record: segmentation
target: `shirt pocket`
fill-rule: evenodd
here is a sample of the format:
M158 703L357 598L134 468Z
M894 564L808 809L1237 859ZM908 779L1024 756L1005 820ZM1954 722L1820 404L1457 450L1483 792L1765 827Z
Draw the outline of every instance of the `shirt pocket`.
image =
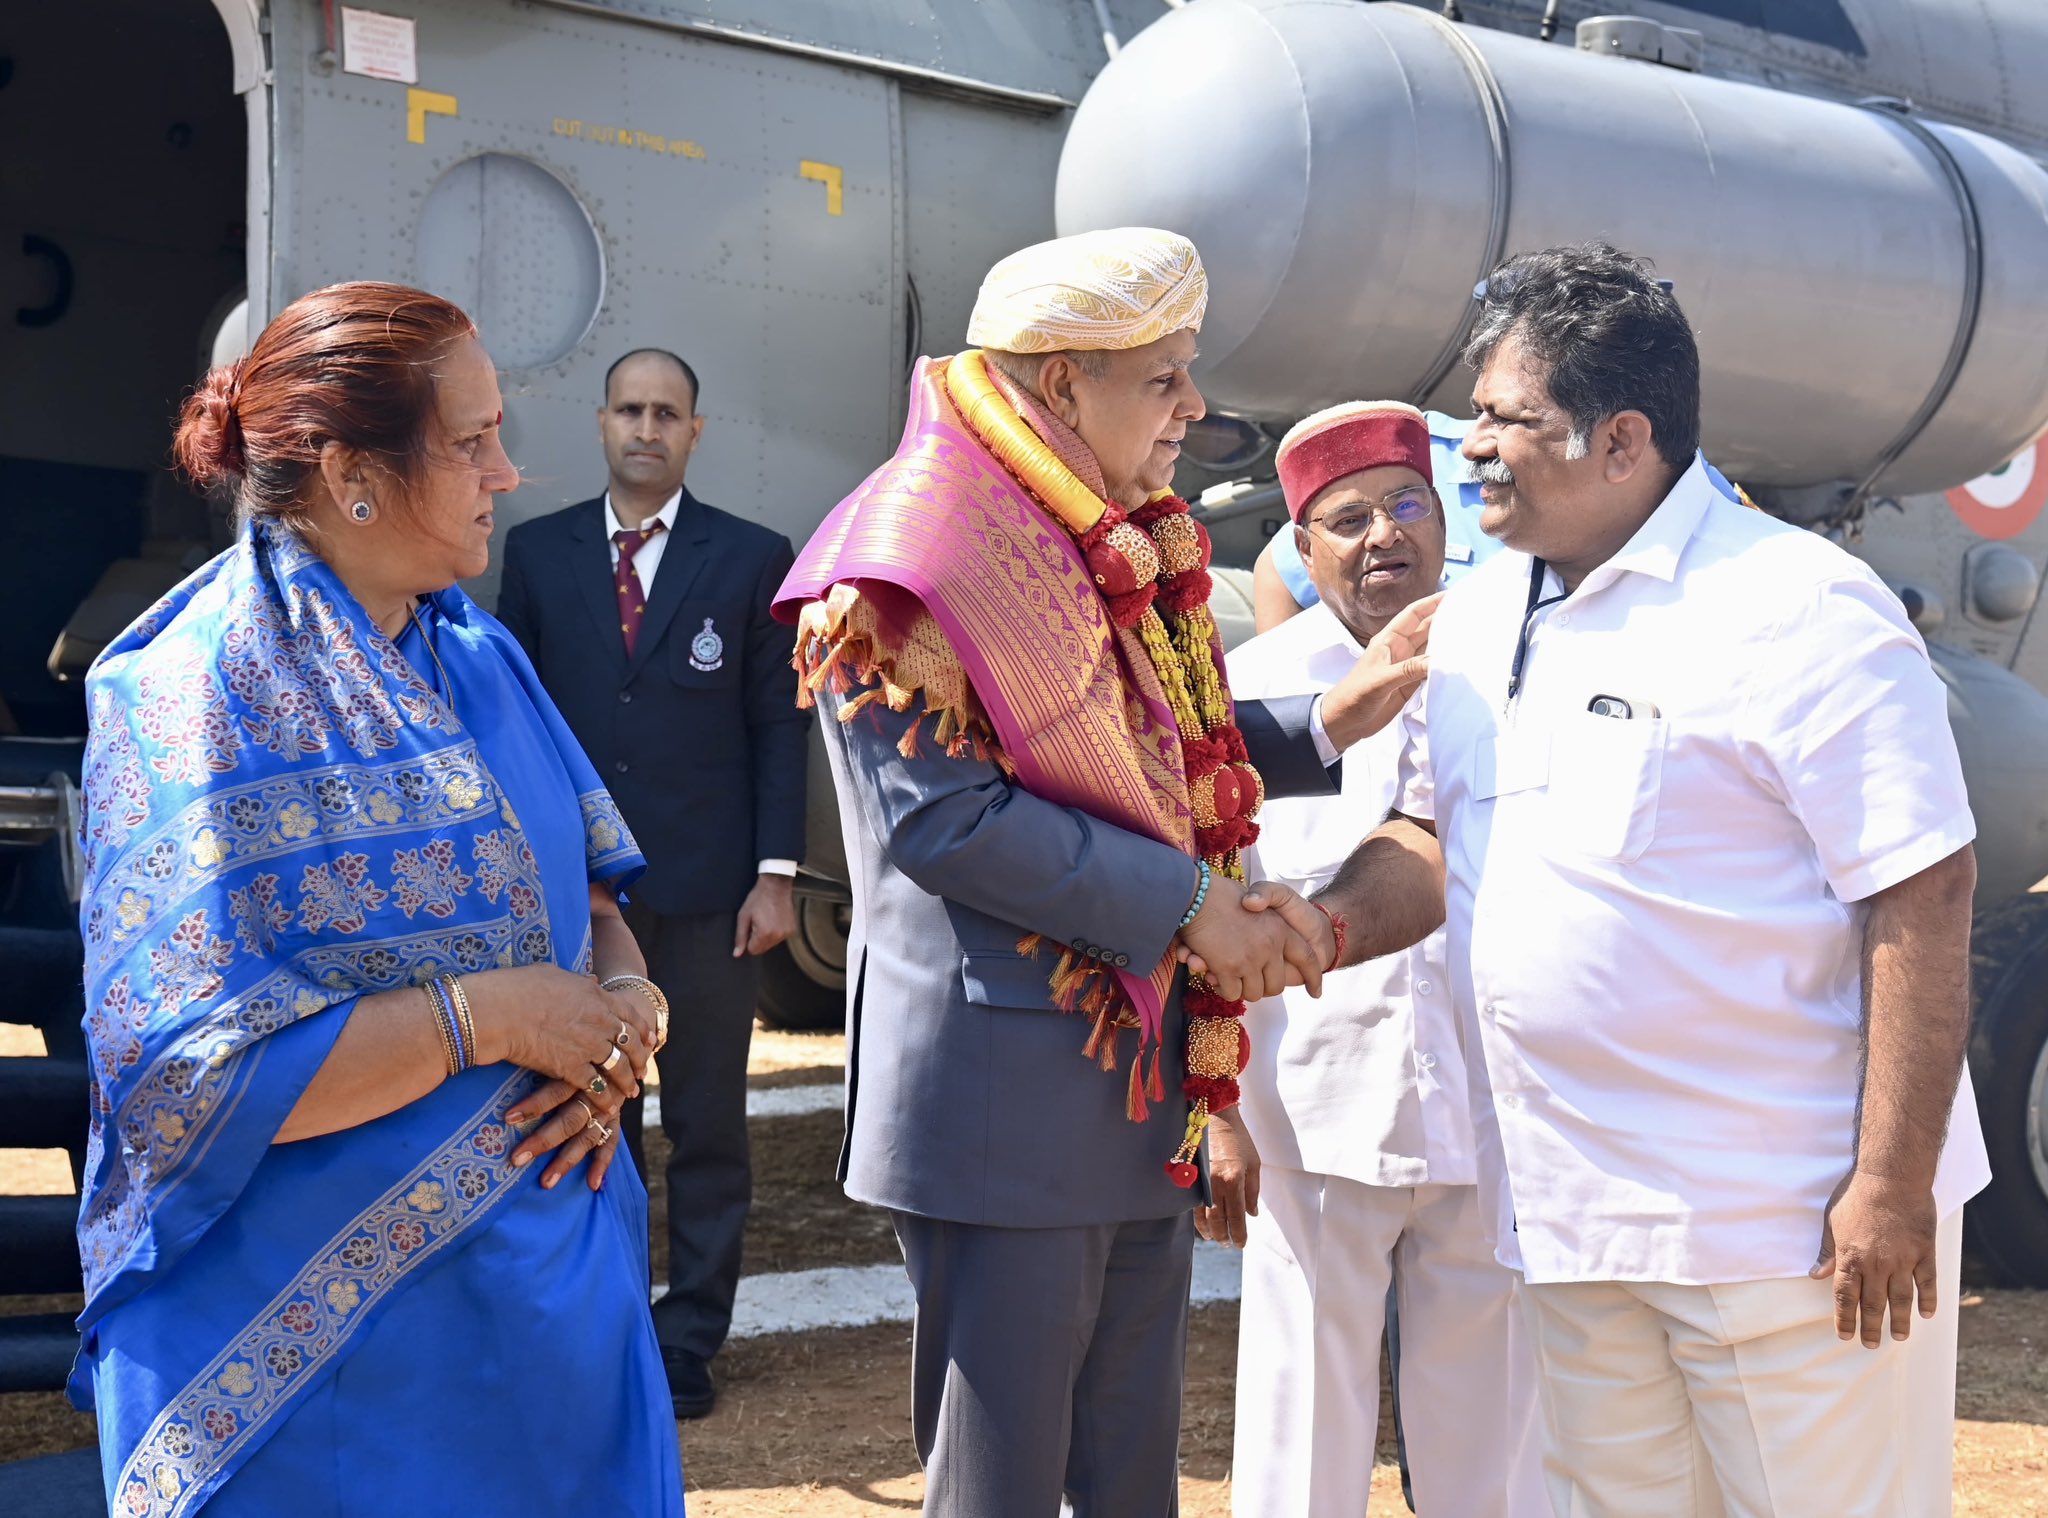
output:
M1562 851L1618 862L1629 862L1641 857L1655 835L1663 759L1670 729L1665 719L1619 719L1575 712L1553 732L1548 781L1547 818L1551 843Z
M677 685L687 689L711 690L735 686L741 679L748 608L740 602L712 600L686 600L681 603L667 633L670 674Z

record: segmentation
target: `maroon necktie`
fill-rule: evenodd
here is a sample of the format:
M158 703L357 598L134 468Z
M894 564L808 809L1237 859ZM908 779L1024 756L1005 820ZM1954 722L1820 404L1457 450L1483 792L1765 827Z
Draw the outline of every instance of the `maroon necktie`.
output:
M618 560L614 578L625 651L629 659L633 656L646 603L640 577L633 567L634 556L655 534L663 530L664 524L658 520L642 529L621 529L612 535L618 551Z

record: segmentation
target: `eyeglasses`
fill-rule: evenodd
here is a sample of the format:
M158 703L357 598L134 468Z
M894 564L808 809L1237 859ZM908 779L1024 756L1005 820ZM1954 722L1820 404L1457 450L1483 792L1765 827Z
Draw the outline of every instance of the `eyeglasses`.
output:
M1337 505L1307 524L1312 530L1319 529L1334 543L1349 545L1362 540L1370 531L1376 516L1384 515L1396 526L1410 526L1425 520L1438 506L1438 498L1432 487L1410 486L1376 499L1362 498Z

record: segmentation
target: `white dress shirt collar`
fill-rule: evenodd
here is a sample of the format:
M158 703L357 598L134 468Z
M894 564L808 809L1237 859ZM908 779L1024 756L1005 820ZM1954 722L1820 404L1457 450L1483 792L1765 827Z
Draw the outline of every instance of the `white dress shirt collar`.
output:
M1676 480L1662 501L1618 552L1589 573L1578 588L1581 593L1598 589L1623 573L1640 573L1670 584L1675 580L1683 551L1698 531L1710 503L1720 497L1707 478L1703 456L1696 455L1692 465Z
M637 528L630 529L618 518L609 489L604 496L605 531L608 539L615 540L617 532L627 530L641 530L658 520L664 529L673 531L683 491L680 486L649 522L638 524Z

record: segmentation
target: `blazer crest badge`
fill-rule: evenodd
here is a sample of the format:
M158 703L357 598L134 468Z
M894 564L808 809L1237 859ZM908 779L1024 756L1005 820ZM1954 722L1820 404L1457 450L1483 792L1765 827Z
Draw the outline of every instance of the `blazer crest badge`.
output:
M704 620L703 629L691 640L689 658L691 667L701 672L712 672L722 667L725 646L722 638L714 627L714 619L708 617Z

